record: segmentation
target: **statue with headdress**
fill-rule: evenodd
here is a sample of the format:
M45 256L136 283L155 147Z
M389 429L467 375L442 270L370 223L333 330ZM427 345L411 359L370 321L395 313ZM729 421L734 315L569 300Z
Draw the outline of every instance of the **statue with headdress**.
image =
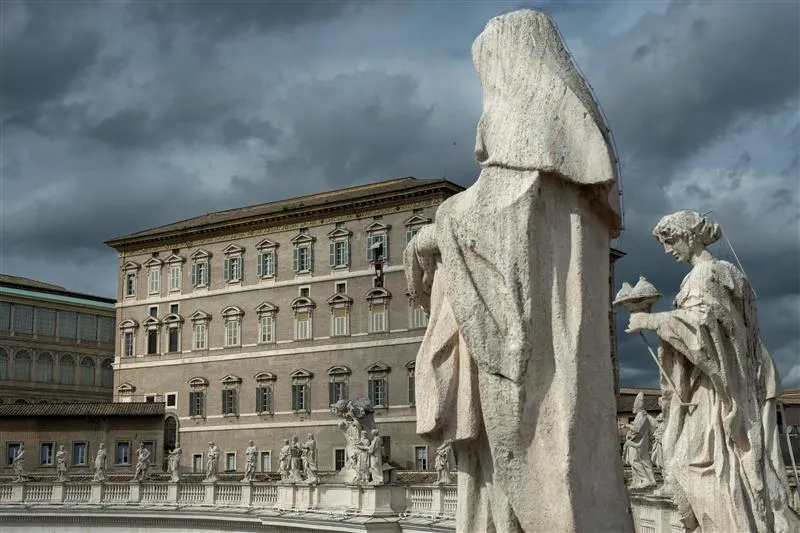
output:
M800 531L800 519L789 509L790 491L779 445L776 418L776 402L779 392L779 381L774 364L759 335L754 291L744 273L731 263L715 258L707 248L722 236L720 225L696 211L684 210L662 217L652 233L674 259L691 267L675 298L673 310L661 312L638 311L631 314L628 332L654 331L660 339L659 358L662 374L665 425L662 440L664 460L665 484L672 494L684 526L690 531L715 532L787 533Z
M556 523L561 532L594 531L633 532L618 443L608 311L609 248L611 239L619 235L621 223L616 158L608 130L598 106L548 15L534 10L519 10L491 19L472 45L472 55L483 91L483 111L477 126L475 155L482 172L474 185L440 204L433 224L422 227L406 248L404 260L410 296L429 313L429 325L415 361L417 432L432 443L451 442L458 473L457 531L550 532ZM530 487L547 487L543 494Z

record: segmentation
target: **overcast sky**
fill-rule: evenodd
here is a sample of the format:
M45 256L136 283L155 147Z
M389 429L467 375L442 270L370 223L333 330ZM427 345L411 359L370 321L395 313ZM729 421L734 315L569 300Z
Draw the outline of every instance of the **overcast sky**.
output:
M78 291L114 296L118 276L116 254L102 243L110 238L213 211L396 177L447 178L468 187L478 177L473 155L475 128L481 109L481 91L470 58L470 45L491 17L522 6L549 10L593 88L613 130L622 163L626 232L618 244L628 255L618 262L618 283L644 274L666 294L661 307L668 306L687 268L667 257L649 232L661 215L682 208L710 211L722 223L758 293L762 334L787 386L800 387L800 10L798 1L597 1L519 2L488 1L262 2L21 2L2 0L2 122L0 174L0 271L59 284ZM658 373L639 338L620 333L624 385L654 386ZM732 260L726 245L716 244L714 254Z

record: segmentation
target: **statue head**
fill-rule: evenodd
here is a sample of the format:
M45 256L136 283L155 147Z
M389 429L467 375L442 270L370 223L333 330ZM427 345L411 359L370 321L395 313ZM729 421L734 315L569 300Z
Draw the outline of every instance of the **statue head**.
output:
M375 429L374 428L371 432L371 434L373 438L378 436L379 434L379 430Z
M313 442L314 438L314 437L312 433L308 433L310 434L307 434L307 438L308 440L312 440Z
M643 392L639 392L635 398L633 405L633 411L634 413L638 413L639 411L643 410L644 402L644 394Z
M298 442L298 438L296 435L292 437L292 443L296 444Z
M101 449L101 450L105 448L104 443L100 443L99 445L99 449Z
M366 439L367 437L367 431L361 431L361 437L362 439Z
M284 441L284 445L289 445L289 439L285 438Z
M253 440L249 440L248 442L250 446L253 446L254 445L254 441Z
M653 229L652 234L664 247L665 251L679 262L690 262L692 258L704 250L708 246L718 240L722 233L719 224L695 211L689 210L683 210L664 216Z

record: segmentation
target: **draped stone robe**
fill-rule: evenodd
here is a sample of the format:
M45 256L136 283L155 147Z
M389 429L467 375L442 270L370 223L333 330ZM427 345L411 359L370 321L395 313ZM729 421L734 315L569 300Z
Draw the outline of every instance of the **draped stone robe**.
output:
M759 338L754 297L747 279L735 266L725 261L709 260L697 264L684 279L675 300L676 310L662 313L656 332L662 340L660 354L663 366L678 388L674 393L664 380L661 387L667 400L663 446L667 486L671 489L681 514L685 516L694 514L703 532L800 533L800 520L788 509L789 489L780 449L775 414L779 383L772 359ZM692 407L681 406L681 399L697 405Z
M627 533L633 530L619 455L609 333L609 239L620 231L615 159L602 118L584 80L577 72L550 19L543 13L522 9L492 19L472 46L473 57L483 88L484 110L478 125L475 153L482 171L475 185L440 204L434 225L422 228L406 249L406 271L411 295L429 311L429 325L416 360L417 432L438 443L451 439L458 470L457 532L562 532Z

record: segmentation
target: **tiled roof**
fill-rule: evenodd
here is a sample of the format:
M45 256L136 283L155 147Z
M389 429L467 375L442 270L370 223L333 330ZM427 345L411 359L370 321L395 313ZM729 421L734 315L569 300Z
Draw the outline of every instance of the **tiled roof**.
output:
M42 289L47 289L64 291L67 290L63 287L28 278L4 274L0 274L0 283L5 284L7 283L27 288Z
M211 213L174 223L115 238L105 242L112 247L122 246L131 241L168 238L173 234L202 228L206 231L212 231L227 224L250 221L257 221L264 217L288 216L294 214L301 214L305 211L314 208L325 208L346 207L350 201L365 198L379 198L383 195L394 193L401 193L437 185L447 189L454 193L461 191L463 187L444 179L418 179L411 177L405 177L304 196Z
M0 292L13 296L19 296L57 301L76 304L107 308L113 310L116 300L109 298L71 291L59 286L22 277L0 274Z
M161 402L117 402L113 403L62 403L16 404L0 404L0 417L5 416L9 417L64 416L163 416L165 412L165 404Z

